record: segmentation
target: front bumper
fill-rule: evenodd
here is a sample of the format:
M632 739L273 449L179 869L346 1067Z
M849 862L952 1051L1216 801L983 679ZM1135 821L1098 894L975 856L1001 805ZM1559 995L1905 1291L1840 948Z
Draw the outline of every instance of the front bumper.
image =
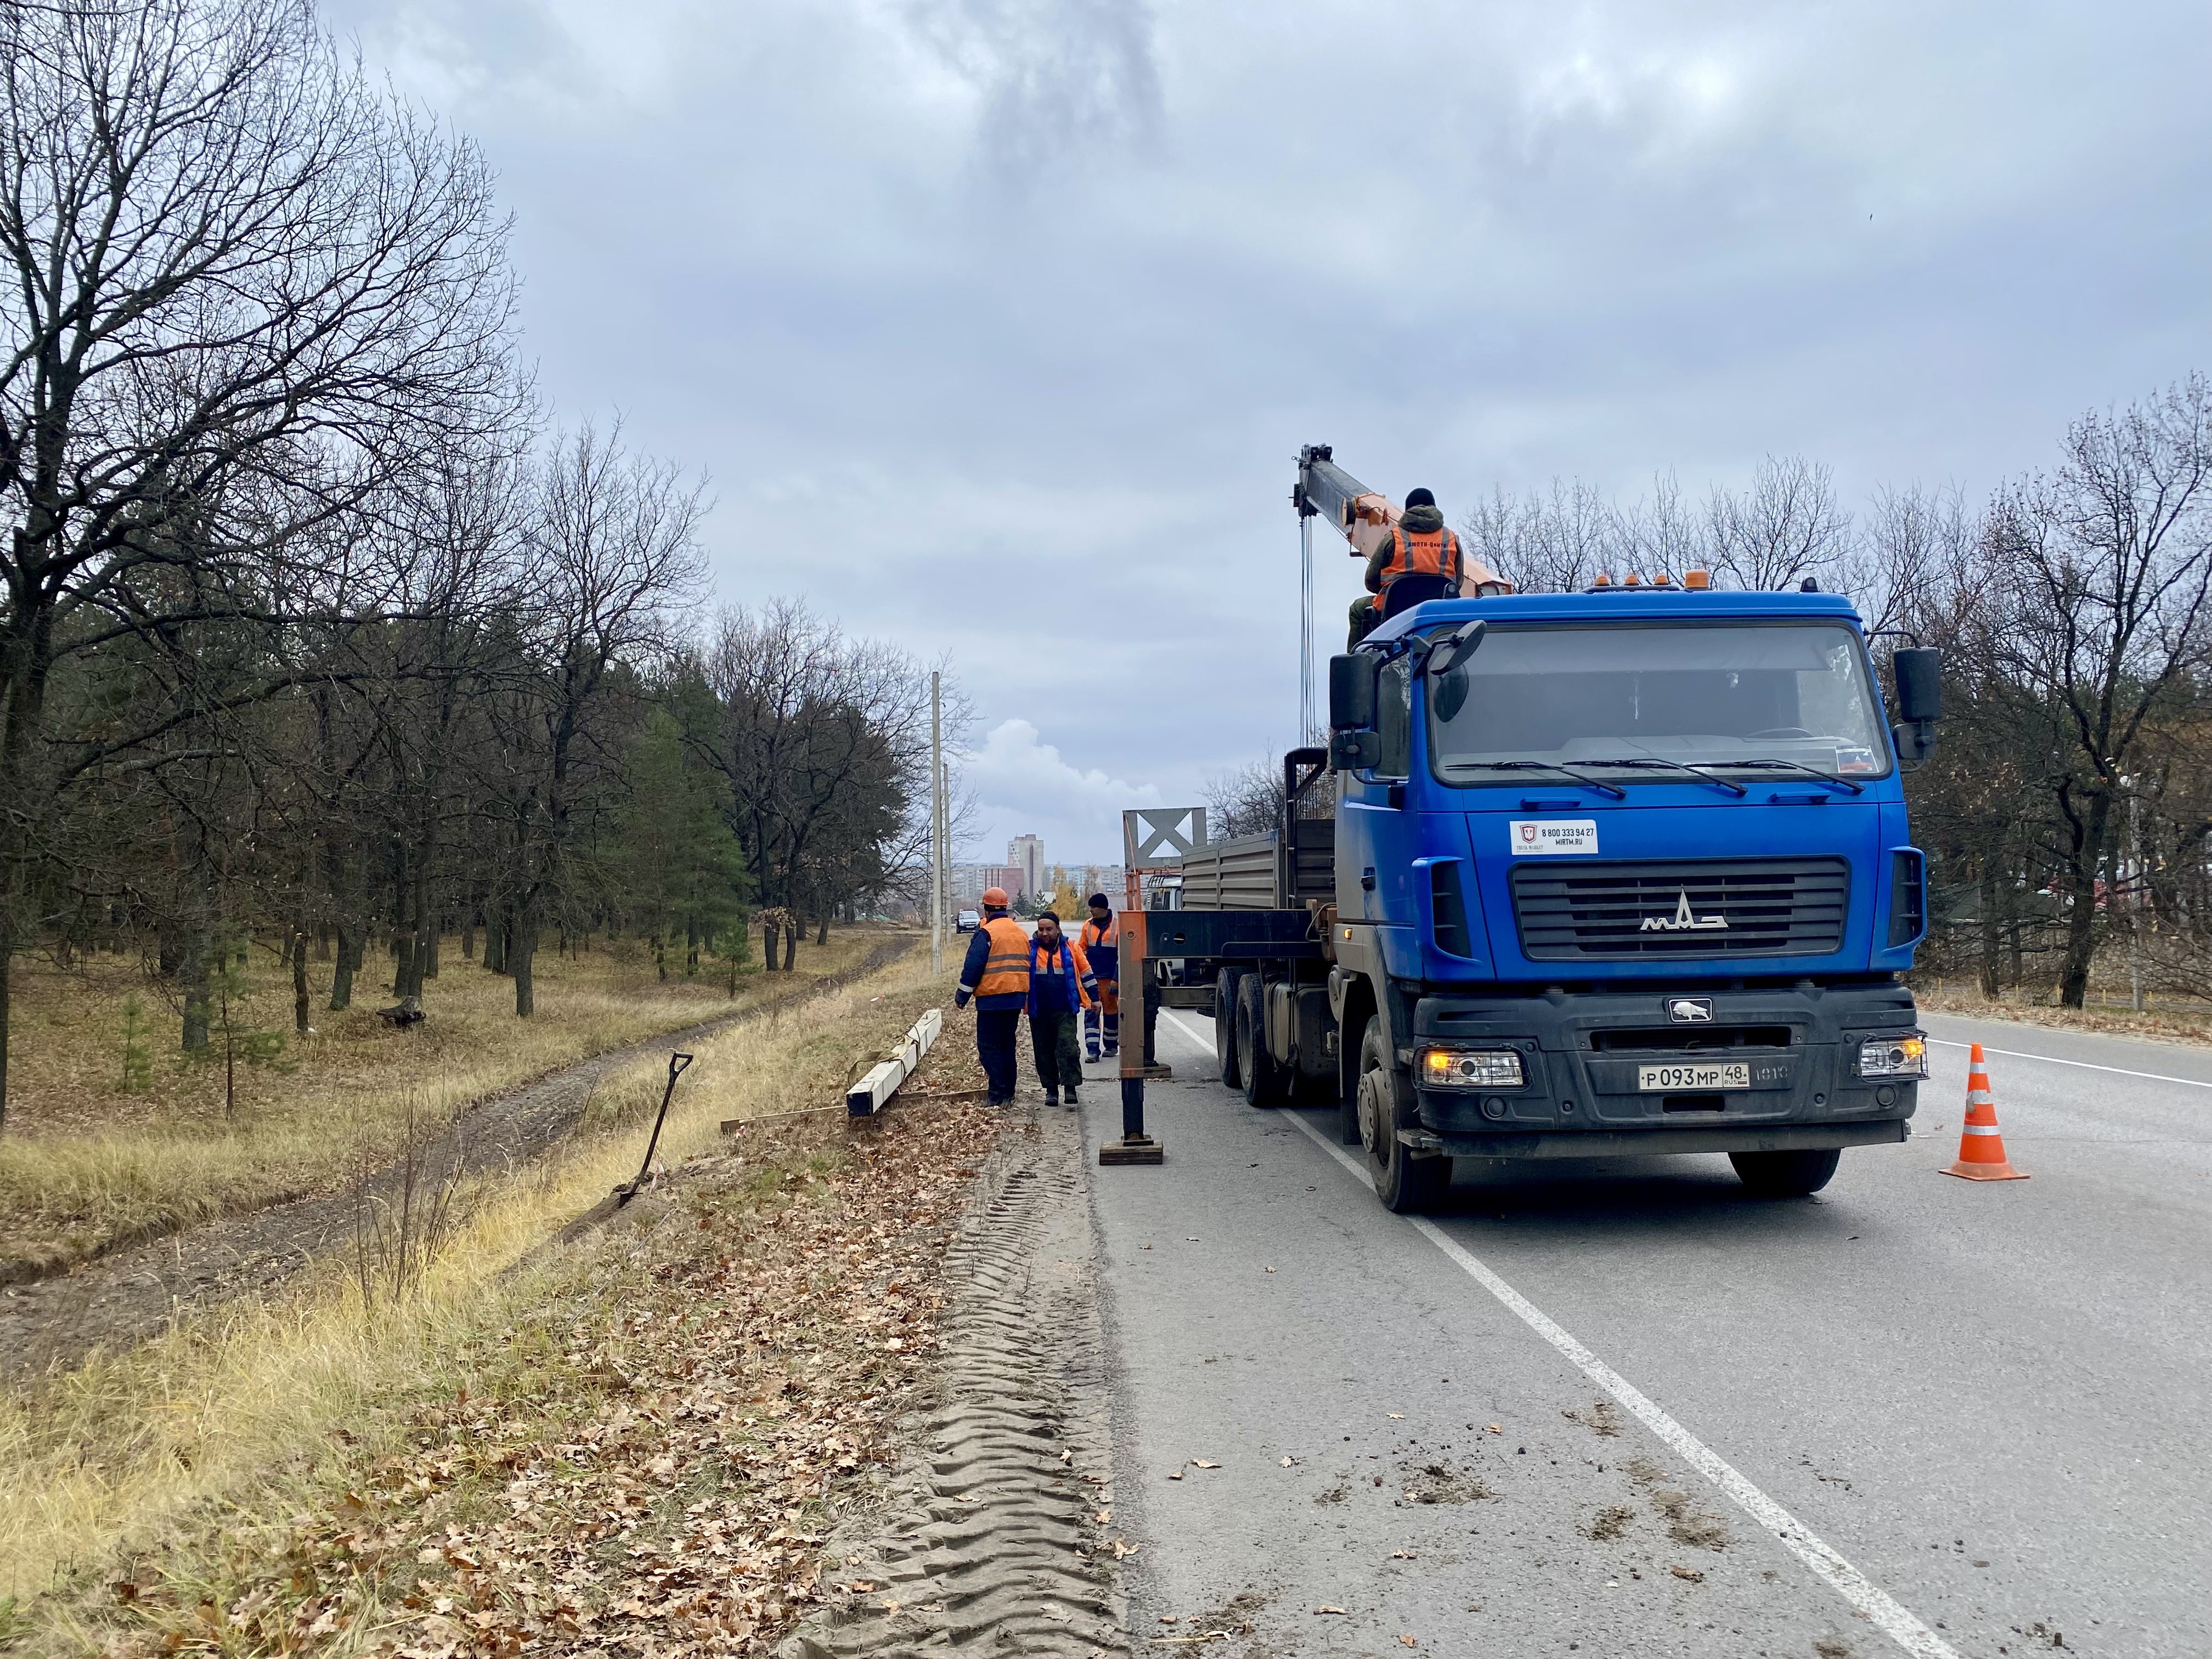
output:
M1803 1150L1902 1141L1917 1104L1917 1080L1858 1077L1857 1055L1867 1037L1914 1030L1916 1014L1909 990L1891 981L1827 987L1810 983L1741 990L1677 987L1493 997L1458 994L1422 997L1415 1006L1414 1042L1514 1048L1522 1054L1526 1080L1518 1090L1416 1089L1425 1148L1471 1157L1593 1157L1663 1152ZM1750 1086L1671 1093L1639 1088L1639 1067L1688 1063L1741 1063ZM1686 994L1710 1009L1711 1018L1690 1025L1670 1018L1669 1006Z

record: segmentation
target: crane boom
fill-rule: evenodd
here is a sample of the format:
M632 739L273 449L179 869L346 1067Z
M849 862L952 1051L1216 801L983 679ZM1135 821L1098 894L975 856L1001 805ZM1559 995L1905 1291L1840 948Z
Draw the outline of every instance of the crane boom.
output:
M1299 452L1297 480L1291 500L1302 518L1323 518L1347 540L1351 555L1364 559L1382 544L1402 515L1400 505L1381 492L1371 490L1334 461L1331 446L1306 446ZM1513 592L1514 586L1478 560L1465 559L1462 590L1468 596Z

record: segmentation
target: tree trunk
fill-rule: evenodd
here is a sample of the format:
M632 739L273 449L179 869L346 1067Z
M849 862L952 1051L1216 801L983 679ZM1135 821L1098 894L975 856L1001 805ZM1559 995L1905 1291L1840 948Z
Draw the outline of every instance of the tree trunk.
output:
M2000 968L1999 866L1996 859L1984 857L1980 873L1981 906L1979 987L1984 999L1995 1000L2001 991Z
M777 952L778 930L772 922L764 928L764 965L767 971L773 972L777 969Z
M533 957L537 944L536 919L526 913L514 924L511 943L507 955L515 989L515 1011L518 1018L528 1018L534 1014Z
M817 947L825 947L828 942L830 926L830 911L825 908L819 915L817 936L816 941Z
M507 972L510 921L504 910L494 909L488 914L486 923L483 963L487 970L500 973Z
M2060 984L2061 1002L2065 1007L2082 1007L2097 937L2096 887L2099 872L2103 866L2109 821L2110 798L2100 793L2090 797L2069 875L2073 902Z
M179 972L184 989L181 1047L189 1053L206 1049L210 1038L210 940L205 932L196 929L186 936L181 948Z
M475 956L477 913L472 907L465 913L462 936L462 949L465 961L473 960Z
M801 930L798 927L795 918L793 922L787 925L784 930L784 955L782 967L785 972L794 971L796 953Z
M329 1008L333 1011L343 1011L349 1007L354 973L356 963L356 942L348 920L341 916L336 926L336 957Z
M308 938L306 924L302 922L296 926L292 937L292 974L295 1034L305 1035L311 1030L310 1006L310 990L307 963Z
M392 988L395 999L402 1000L416 994L416 936L411 928L403 925L392 934L392 951L394 963Z
M441 932L441 922L442 918L429 918L421 947L421 978L435 980L439 975Z
M0 915L0 1127L4 1127L8 1097L9 1038L11 1021L11 974L13 951L12 932L3 915Z

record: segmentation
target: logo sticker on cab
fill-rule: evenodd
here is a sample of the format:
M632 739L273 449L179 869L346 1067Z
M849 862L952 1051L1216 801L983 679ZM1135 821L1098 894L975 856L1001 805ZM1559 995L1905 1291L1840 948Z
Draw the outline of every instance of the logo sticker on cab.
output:
M1596 820L1590 819L1571 820L1510 820L1510 848L1513 856L1593 855L1599 851Z

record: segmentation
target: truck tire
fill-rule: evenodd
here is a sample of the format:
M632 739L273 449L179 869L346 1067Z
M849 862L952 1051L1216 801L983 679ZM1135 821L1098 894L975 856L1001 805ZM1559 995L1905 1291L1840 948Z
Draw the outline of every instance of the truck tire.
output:
M1214 1008L1214 1042L1220 1082L1231 1089L1242 1087L1236 1039L1236 995L1237 985L1244 975L1243 970L1224 967L1220 970L1216 981Z
M1273 1058L1265 1041L1263 997L1265 988L1260 974L1248 973L1241 976L1236 988L1236 1054L1246 1103L1257 1108L1276 1108L1290 1104L1294 1078Z
M1397 1139L1398 1127L1416 1121L1411 1079L1396 1069L1382 1019L1370 1019L1362 1041L1358 1102L1360 1139L1365 1147L1378 1200L1393 1213L1422 1213L1437 1206L1449 1190L1453 1161L1446 1156L1416 1156Z
M1840 1155L1838 1149L1730 1153L1730 1160L1743 1185L1757 1196L1774 1198L1800 1197L1814 1194L1826 1185L1837 1170Z

